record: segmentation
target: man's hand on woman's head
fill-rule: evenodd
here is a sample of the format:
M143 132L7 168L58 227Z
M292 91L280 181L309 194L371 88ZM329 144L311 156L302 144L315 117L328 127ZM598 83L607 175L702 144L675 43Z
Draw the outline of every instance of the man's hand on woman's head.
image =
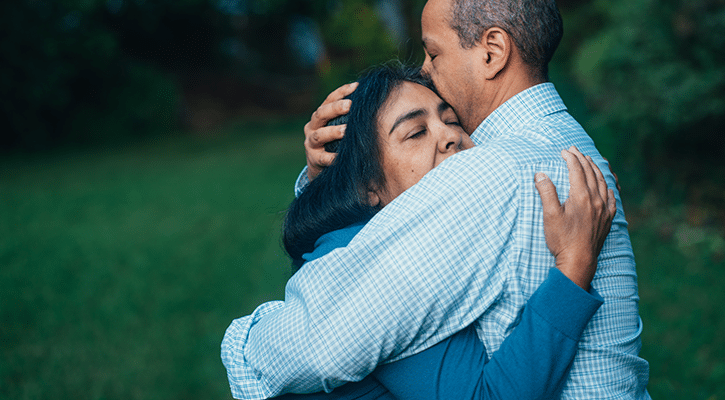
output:
M352 101L344 98L350 94L357 88L358 83L354 82L342 86L330 93L324 101L312 115L310 121L304 126L305 140L304 144L307 158L307 173L310 180L314 179L324 168L332 164L336 154L325 151L325 144L342 138L346 128L346 124L331 126L326 126L329 121L348 112Z
M548 248L556 258L556 266L571 280L587 291L596 271L598 256L611 227L612 221L616 213L616 201L612 190L608 189L602 173L589 156L584 156L573 146L568 150L562 150L562 157L566 160L569 172L570 187L569 198L561 205L555 187L549 178L543 173L536 173L536 186L542 199L545 237Z

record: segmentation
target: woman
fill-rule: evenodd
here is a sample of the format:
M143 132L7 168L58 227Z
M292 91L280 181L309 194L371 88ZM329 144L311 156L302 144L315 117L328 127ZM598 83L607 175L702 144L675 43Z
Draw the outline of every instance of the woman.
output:
M347 130L344 138L333 145L337 155L334 163L319 174L290 206L284 227L284 243L296 270L309 261L347 244L374 214L451 155L471 147L472 143L461 127L453 110L433 92L430 85L413 69L396 66L383 66L370 71L361 78L358 87L351 96L352 106L347 116ZM487 363L484 345L479 341L473 328L469 328L421 353L396 362L381 365L364 381L344 385L329 394L287 395L281 397L300 398L430 399L556 397L562 387L568 368L574 357L579 334L602 302L598 295L586 293L594 273L596 256L607 233L615 211L613 195L598 178L602 173L585 159L583 164L572 154L566 153L571 172L572 192L587 191L607 204L606 216L601 220L596 240L579 240L586 251L581 258L570 253L558 267L563 274L555 270L531 298L523 313L520 324ZM562 221L554 219L545 224L547 243L554 243L553 254L560 254L556 244L561 238L551 233L551 227ZM559 199L541 195L546 209ZM230 373L230 384L236 396L235 388L244 383L234 381ZM569 222L576 221L578 216L568 214ZM229 359L224 364L230 369ZM523 377L526 383L517 383Z
M369 219L386 204L417 182L434 167L451 155L474 145L462 129L453 110L431 90L429 82L423 79L415 69L389 65L375 68L362 77L357 90L350 96L353 106L348 114L331 123L348 123L348 133L345 139L333 143L338 161L320 174L291 205L288 211L283 234L285 247L297 268L303 263L302 254L313 252L315 241L324 234ZM444 136L445 148L438 151L432 141L438 140L438 133ZM436 135L425 134L432 129L436 129Z

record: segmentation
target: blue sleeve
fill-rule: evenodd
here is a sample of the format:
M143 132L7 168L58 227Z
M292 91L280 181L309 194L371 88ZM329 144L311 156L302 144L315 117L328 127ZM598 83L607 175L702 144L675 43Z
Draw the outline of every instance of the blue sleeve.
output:
M446 340L420 353L393 363L379 366L372 375L399 400L416 399L503 399L556 398L560 394L577 350L579 338L588 322L604 301L593 289L590 295L565 277L558 269L552 268L547 279L532 296L524 309L520 323L487 363L486 352L473 327L467 328Z
M307 394L286 394L273 398L279 400L398 400L383 386L371 375L361 381L347 383L335 389L329 393L322 392Z

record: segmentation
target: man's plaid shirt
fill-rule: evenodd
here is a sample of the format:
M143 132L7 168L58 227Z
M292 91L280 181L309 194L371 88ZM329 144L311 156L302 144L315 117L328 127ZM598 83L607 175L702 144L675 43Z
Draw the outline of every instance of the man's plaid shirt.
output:
M362 380L378 363L393 361L421 351L475 322L486 349L493 353L516 325L527 300L546 277L554 261L544 242L541 202L534 184L535 172L545 172L556 185L562 202L569 194L568 170L559 152L573 145L594 159L617 196L618 212L599 258L598 269L592 284L605 300L585 330L562 398L573 399L649 398L646 389L649 371L648 363L639 356L642 324L638 312L638 292L634 258L619 195L607 164L583 129L569 114L552 84L544 83L520 93L495 110L471 135L477 147L449 158L375 216L348 246L308 263L287 282L285 301L261 305L252 315L235 320L227 330L222 346L222 357L235 398L267 398L281 393L327 391L348 381Z

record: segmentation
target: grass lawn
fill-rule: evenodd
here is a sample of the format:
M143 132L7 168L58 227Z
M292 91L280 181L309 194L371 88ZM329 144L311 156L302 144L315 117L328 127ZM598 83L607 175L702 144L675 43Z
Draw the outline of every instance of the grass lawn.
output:
M233 318L249 312L261 301L281 298L290 267L280 246L280 225L286 206L292 198L292 185L305 159L301 147L301 120L283 123L239 123L215 138L164 140L105 150L57 152L49 155L25 157L13 156L0 160L0 374L0 398L104 399L190 398L217 399L230 398L225 372L219 357L219 346L224 330ZM725 269L718 242L722 237L679 224L672 234L663 235L661 226L645 215L632 224L632 237L639 265L641 304L644 327L642 355L651 362L650 392L654 398L725 399L725 318L723 314Z

